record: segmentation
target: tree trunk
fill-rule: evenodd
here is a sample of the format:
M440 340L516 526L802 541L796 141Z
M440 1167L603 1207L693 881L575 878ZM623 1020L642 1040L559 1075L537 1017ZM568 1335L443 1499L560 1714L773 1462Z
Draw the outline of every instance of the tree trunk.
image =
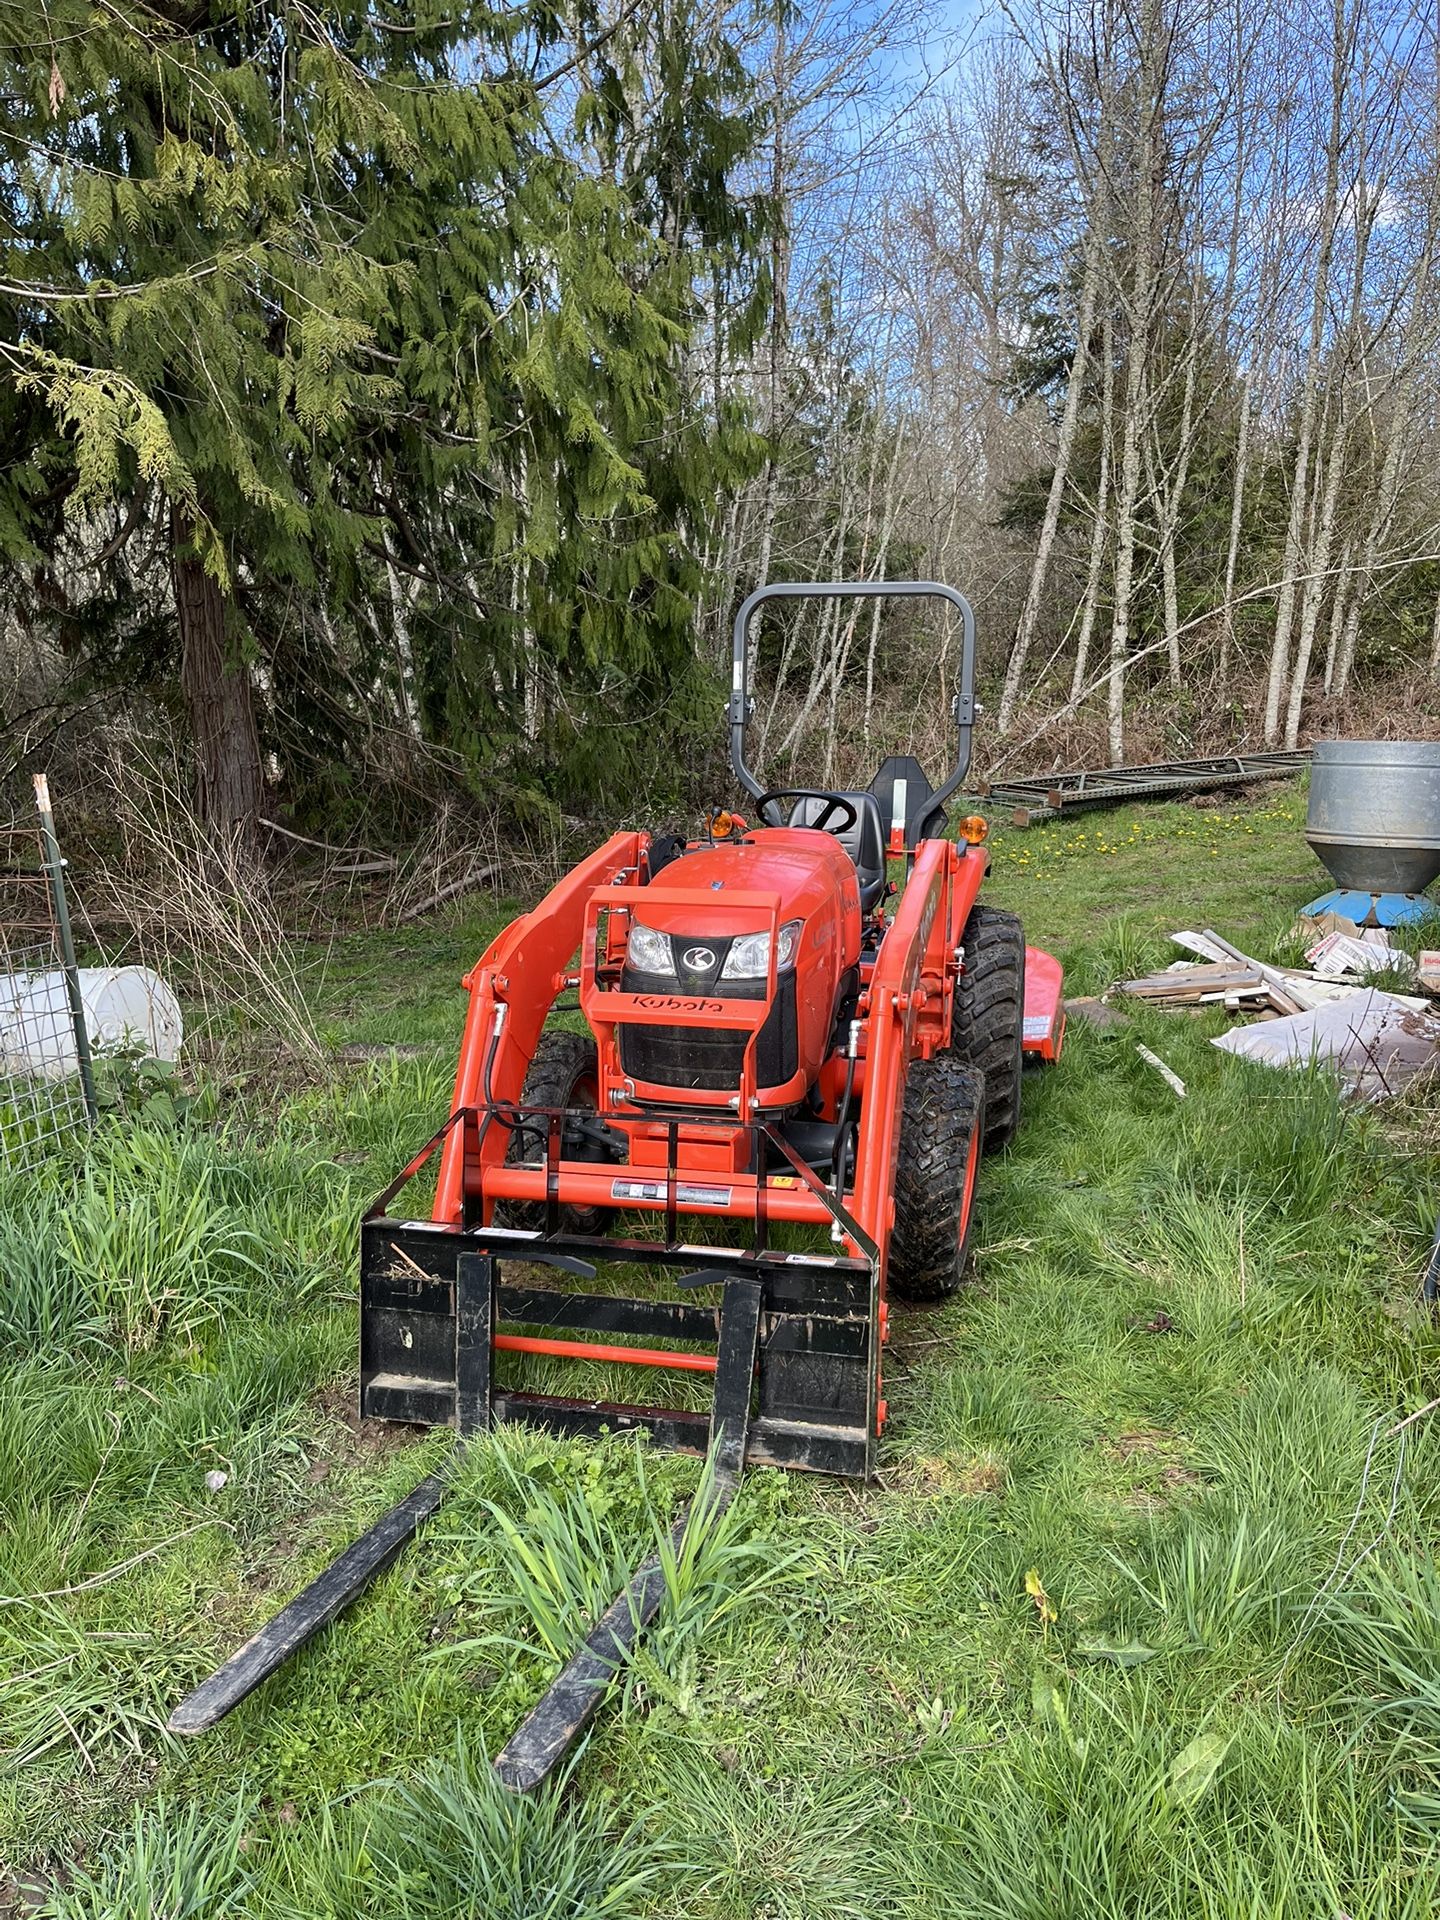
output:
M1150 314L1152 233L1145 227L1137 249L1135 292L1127 351L1125 403L1116 509L1116 552L1107 701L1107 733L1110 764L1121 765L1124 758L1124 685L1129 652L1129 639L1142 462L1141 420ZM1151 161L1147 153L1142 169L1148 181Z
M1284 561L1267 685L1263 735L1267 745L1275 744L1290 679L1290 642L1296 607L1296 587L1300 571L1305 517L1310 491L1309 471L1320 391L1320 366L1331 261L1336 234L1343 113L1347 82L1348 27L1345 0L1334 0L1332 26L1331 108L1326 150L1326 171L1318 257L1314 270L1314 289Z
M1435 336L1435 321L1428 310L1436 239L1435 216L1432 212L1416 274L1404 349L1404 358L1389 415L1385 456L1366 534L1364 550L1333 675L1327 670L1326 693L1345 694L1352 670L1362 609L1371 587L1381 541L1390 529L1399 495L1403 463L1408 462L1415 423L1415 394L1420 373L1430 362ZM1374 433L1374 414L1371 410L1372 444Z
M392 557L387 549L385 560L388 588L391 602L400 710L412 739L421 740L423 732L416 691L413 651L409 621L410 606L413 602L413 589L407 589L401 581Z
M1067 712L1078 708L1085 690L1092 636L1097 619L1104 558L1108 541L1109 486L1114 404L1113 316L1107 310L1102 327L1102 352L1104 359L1104 377L1100 439L1099 471L1088 567Z
M1334 437L1326 467L1324 488L1315 514L1310 545L1310 569L1301 593L1297 643L1285 719L1284 744L1287 751L1297 747L1310 661L1323 597L1329 583L1340 486L1343 482L1349 425L1342 370L1342 390L1337 404ZM1343 579L1336 581L1336 591L1342 590Z
M1027 658L1038 620L1049 564L1056 536L1075 443L1099 287L1102 241L1092 225L1087 237L1085 263L1077 322L1075 354L1070 369L1053 473L1026 598L1004 678L997 718L997 735L1003 739L1010 729L1019 697Z
M1132 317L1131 341L1127 355L1126 409L1122 434L1120 474L1117 502L1116 561L1107 699L1107 733L1110 764L1121 765L1124 759L1124 684L1129 652L1129 634L1141 468L1139 418L1144 371L1145 348L1138 313ZM1148 318L1148 280L1145 309Z
M1180 647L1176 547L1190 465L1194 447L1195 393L1197 380L1199 319L1197 315L1195 336L1190 343L1186 367L1176 467L1169 487L1163 486L1163 459L1157 447L1157 467L1162 475L1162 486L1157 496L1161 505L1162 572L1165 633L1171 685L1178 689L1182 681Z
M228 657L225 595L195 551L195 526L176 508L172 513L172 579L181 648L181 686L188 713L196 761L196 796L199 815L206 823L247 840L255 835L263 796L261 758L249 671L243 662Z
M1334 680L1333 691L1336 698L1343 696L1348 687L1355 659L1360 621L1364 607L1365 594L1357 587L1350 597Z
M1161 43L1163 29L1157 0L1146 0L1139 19L1139 123L1135 161L1136 178L1133 237L1134 255L1132 291L1129 303L1124 410L1116 504L1116 549L1114 595L1107 694L1107 729L1110 764L1121 765L1124 758L1124 689L1128 658L1140 500L1145 412L1148 401L1147 377L1156 288L1157 199L1163 165L1160 134L1162 73L1166 62Z
M760 584L769 581L777 504L779 455L783 434L781 414L788 345L788 299L791 262L790 202L786 135L789 127L786 15L781 11L776 17L771 79L773 124L770 163L771 216L774 222L770 244L771 299L766 348L765 456L761 492L760 550L755 577ZM752 621L748 637L747 656L748 681L753 684L759 640L759 620Z
M1383 175L1370 192L1364 218L1356 222L1351 305L1343 353L1337 349L1332 358L1338 370L1339 391L1335 407L1335 420L1323 494L1312 540L1310 571L1302 593L1297 654L1286 717L1284 741L1287 751L1297 746L1306 685L1323 596L1327 587L1337 528L1337 511L1352 443L1350 390L1353 364L1363 377L1367 357L1364 332L1365 271L1369 245L1384 188ZM1361 379L1364 412L1373 413L1374 400L1368 380ZM1343 597L1348 585L1348 573L1343 571L1333 584L1337 597ZM1346 563L1348 568L1350 541L1346 542Z
M1252 104L1248 83L1255 49L1246 40L1246 28L1252 12L1245 0L1234 0L1229 14L1233 31L1234 114L1235 138L1231 192L1232 202L1220 339L1223 360L1229 364L1235 360L1234 329L1242 232L1252 211L1247 174ZM1247 469L1251 398L1258 338L1241 345L1239 357L1244 360L1237 431L1234 477L1224 577L1218 680L1222 697L1228 687L1231 654L1235 638L1232 602L1237 571ZM1265 269L1262 263L1259 279L1263 305Z
M1334 691L1337 667L1344 636L1349 626L1349 610L1352 604L1358 606L1360 591L1358 587L1351 592L1353 543L1347 539L1342 552L1333 595L1327 639L1324 690L1327 697Z
M1253 372L1248 365L1242 380L1230 522L1223 591L1223 617L1219 675L1222 694L1228 686L1231 653L1235 638L1233 601L1241 536L1250 442Z

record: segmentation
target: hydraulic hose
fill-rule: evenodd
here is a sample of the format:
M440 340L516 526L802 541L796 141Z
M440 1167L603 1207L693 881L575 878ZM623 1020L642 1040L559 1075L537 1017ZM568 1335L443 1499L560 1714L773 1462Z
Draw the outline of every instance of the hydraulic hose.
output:
M837 1113L832 1170L834 1184L833 1192L837 1205L843 1202L846 1151L846 1133L858 1053L859 1021L852 1020L850 1027L846 1077Z
M511 1102L496 1103L493 1094L492 1074L498 1043L506 1023L509 1008L505 1002L497 1002L495 1016L487 1049L484 1059L481 1078L486 1110L478 1137L482 1142L492 1121L497 1121L507 1130L540 1134L543 1140L542 1129L524 1121L520 1108Z

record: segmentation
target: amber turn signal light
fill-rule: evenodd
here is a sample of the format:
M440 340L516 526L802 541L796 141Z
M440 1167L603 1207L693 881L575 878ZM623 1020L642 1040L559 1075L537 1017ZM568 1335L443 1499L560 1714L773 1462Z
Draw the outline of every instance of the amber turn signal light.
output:
M959 825L960 836L970 845L975 846L984 842L988 835L988 822L983 816L971 815L962 819Z

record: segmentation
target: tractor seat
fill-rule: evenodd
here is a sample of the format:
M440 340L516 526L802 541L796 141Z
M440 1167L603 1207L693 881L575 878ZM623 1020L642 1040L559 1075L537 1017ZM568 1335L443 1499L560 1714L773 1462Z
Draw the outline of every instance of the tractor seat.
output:
M844 829L828 829L850 856L858 873L861 911L869 913L883 896L886 880L885 835L878 801L869 791L836 790L836 794L856 807L857 819ZM796 802L788 823L793 826L809 826L824 812L825 801L817 799L804 799Z

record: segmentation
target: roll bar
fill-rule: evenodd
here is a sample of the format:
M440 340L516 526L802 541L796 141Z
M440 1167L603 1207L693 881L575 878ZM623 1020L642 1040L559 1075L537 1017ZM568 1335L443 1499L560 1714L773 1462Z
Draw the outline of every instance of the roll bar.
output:
M765 791L745 762L745 736L752 707L748 687L748 631L755 612L767 602L775 599L902 598L936 597L949 602L960 612L963 625L962 654L959 687L952 704L957 730L957 760L951 773L938 790L917 800L906 822L906 843L914 846L921 821L954 794L967 774L971 758L971 734L976 710L974 697L975 627L973 610L967 599L952 587L934 581L867 581L859 582L776 582L760 587L749 595L736 614L733 630L732 686L729 709L730 753L732 767L741 787L755 799Z

